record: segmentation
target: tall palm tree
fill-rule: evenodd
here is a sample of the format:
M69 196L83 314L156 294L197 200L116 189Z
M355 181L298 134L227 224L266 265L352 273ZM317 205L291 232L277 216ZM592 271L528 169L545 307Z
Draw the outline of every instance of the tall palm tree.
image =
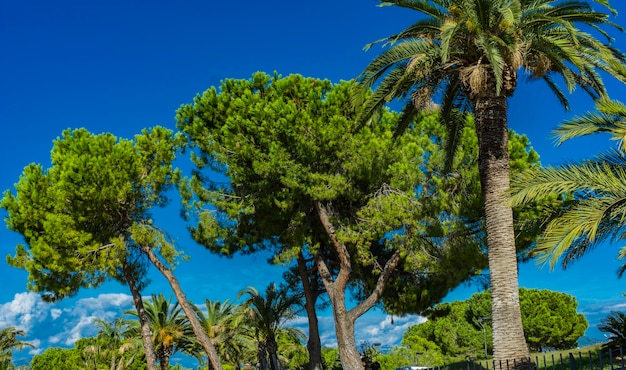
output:
M236 306L228 300L223 302L206 299L205 304L206 313L202 310L196 307L196 312L202 327L213 344L217 351L219 357L224 360L236 365L251 359L245 357L246 349L252 347L252 342L248 328L243 322L244 318L241 306Z
M543 198L555 194L569 194L568 200L551 215L541 236L537 241L532 253L539 256L539 260L548 263L553 267L560 261L564 267L583 256L590 250L607 240L623 240L626 236L626 148L623 143L626 136L626 106L620 102L604 98L596 103L597 112L590 112L567 121L554 130L558 145L568 139L595 133L609 133L618 143L617 148L593 159L561 166L554 166L531 170L524 173L512 183L512 204L520 204ZM623 247L618 254L623 260L626 256L626 247ZM626 270L626 263L618 271L620 277Z
M520 69L524 70L530 79L542 79L567 109L567 98L554 78L561 76L569 92L579 85L594 98L606 94L599 70L614 74L614 68L624 61L623 55L607 43L600 42L593 34L579 30L580 25L608 36L602 27L612 24L605 13L594 10L586 1L528 0L388 0L381 3L415 10L423 15L417 22L399 33L379 41L390 47L374 59L358 78L363 98L376 82L380 82L366 102L361 122L366 122L389 101L399 98L406 102L400 120L399 132L408 126L420 110L433 107L434 100L440 100L438 109L442 119L449 129L450 164L461 130L461 120L454 119L459 111L473 113L479 148L479 170L484 204L492 295L494 360L526 359L529 353L525 344L519 305L517 265L512 211L506 196L509 190L510 174L508 153L507 98L513 95L517 85ZM608 1L597 0L608 7Z
M301 304L299 297L288 294L288 289L279 289L273 282L266 288L265 295L261 294L253 287L249 287L241 291L238 296L248 295L244 303L246 307L246 317L249 324L255 332L258 347L257 348L258 360L262 370L280 370L278 358L278 344L277 339L279 331L283 333L288 332L295 336L298 331L297 329L283 327L286 321L295 317L296 313L295 306ZM267 361L269 355L269 367Z
M28 342L22 341L17 338L19 336L24 336L26 335L25 331L18 329L14 327L7 327L0 330L0 369L8 368L12 360L12 355L14 349L20 350L26 347L30 347L34 348L34 345Z
M198 344L195 338L193 330L189 322L184 314L178 302L172 304L171 298L166 300L162 294L157 295L152 295L152 299L144 304L146 312L149 318L150 326L152 334L152 340L155 350L155 354L162 370L169 370L169 359L175 352L180 351L184 352L200 360L196 350ZM136 311L127 311L127 313L137 317ZM132 330L138 331L136 325Z

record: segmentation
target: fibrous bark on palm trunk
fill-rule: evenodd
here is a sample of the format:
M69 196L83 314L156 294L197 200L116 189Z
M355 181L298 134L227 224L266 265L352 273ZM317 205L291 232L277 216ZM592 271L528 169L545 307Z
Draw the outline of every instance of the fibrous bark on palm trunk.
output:
M484 201L491 287L494 354L494 361L519 361L528 359L529 353L524 336L519 300L518 273L512 210L508 203L508 197L510 178L510 168L508 150L507 103L505 95L476 96L472 101L479 147L479 170Z

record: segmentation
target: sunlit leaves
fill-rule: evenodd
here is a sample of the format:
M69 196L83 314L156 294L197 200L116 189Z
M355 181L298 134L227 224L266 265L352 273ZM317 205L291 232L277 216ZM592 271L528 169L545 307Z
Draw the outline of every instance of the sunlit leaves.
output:
M29 271L29 288L44 294L45 299L54 300L75 294L80 287L94 287L111 278L123 280L119 268L130 254L133 243L145 242L159 249L168 262L172 261L176 253L170 243L151 226L150 209L165 204L165 192L177 182L179 174L172 164L179 146L179 139L169 130L156 126L135 136L134 140L119 139L109 133L93 134L84 129L66 130L55 140L51 153L51 166L46 169L36 163L27 166L15 187L16 195L7 190L0 206L8 211L7 226L25 237L26 246L17 246L16 255L8 257L9 264Z

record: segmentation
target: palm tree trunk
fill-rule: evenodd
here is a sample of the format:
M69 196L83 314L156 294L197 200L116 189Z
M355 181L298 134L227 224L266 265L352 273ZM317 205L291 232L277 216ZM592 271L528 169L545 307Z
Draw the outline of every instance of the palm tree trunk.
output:
M529 357L529 352L524 336L519 299L518 273L512 210L508 203L508 197L510 178L510 167L508 151L507 102L505 96L478 96L473 101L476 129L479 146L479 171L485 207L487 239L491 285L494 355L494 361L526 361Z
M167 268L155 254L150 247L141 245L142 252L147 256L151 263L157 267L157 268L168 281L176 297L191 325L194 333L197 338L206 352L212 366L212 370L222 370L222 366L217 353L207 334L205 333L199 320L181 288L178 281L169 268Z
M278 349L278 345L275 340L276 339L270 338L267 341L267 347L266 347L270 362L270 369L273 370L281 370L277 354Z
M260 370L268 370L267 358L267 354L265 342L259 342L257 349L257 356L259 367Z
M159 360L161 370L169 370L169 356L164 357Z
M141 329L141 334L146 360L148 370L157 370L155 354L151 331L149 325L149 319L145 311L141 295L137 286L131 270L131 267L127 261L124 261L123 268L123 272L133 298L134 305L137 311Z
M303 285L303 289L305 298L305 308L307 313L309 333L307 344L307 348L309 355L309 370L323 370L323 366L321 348L321 342L319 334L318 319L315 306L318 294L309 279L317 279L313 272L309 272L305 260L304 255L300 252L297 259L300 278Z

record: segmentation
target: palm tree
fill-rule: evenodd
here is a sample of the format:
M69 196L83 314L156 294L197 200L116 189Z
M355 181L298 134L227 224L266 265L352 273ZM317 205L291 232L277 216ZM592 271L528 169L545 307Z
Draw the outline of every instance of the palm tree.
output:
M228 300L223 302L206 299L205 301L206 315L203 311L196 307L196 312L203 329L215 347L220 358L225 360L235 365L244 362L246 349L252 347L252 343L248 328L243 322L244 317L240 306L236 306Z
M123 354L129 351L134 352L141 348L141 344L136 337L132 336L131 323L122 317L119 317L112 321L105 320L98 318L94 319L94 323L99 330L96 337L101 340L98 342L101 343L100 355L105 358L110 358L110 370L116 370L123 369L131 364L135 360L135 355L125 357ZM117 357L118 354L123 356Z
M271 283L266 289L264 296L253 287L249 287L240 292L238 296L248 295L244 303L246 307L246 317L250 326L254 329L258 347L257 348L258 360L262 370L270 369L273 370L280 370L278 358L278 345L277 338L279 333L295 336L301 335L298 329L292 328L286 328L283 326L286 321L295 317L296 313L294 306L301 304L299 297L288 295L288 289L278 289L275 284ZM267 361L269 355L269 368Z
M26 347L30 347L34 348L34 345L28 342L20 341L17 337L26 335L25 331L18 329L14 327L7 327L0 330L0 369L8 368L12 360L12 353L14 349L20 350Z
M479 148L479 169L484 205L492 292L494 357L496 361L528 358L529 352L524 340L519 303L516 253L512 211L506 196L509 190L510 174L508 153L507 98L513 95L517 85L519 72L522 67L531 80L542 79L567 109L567 99L554 77L561 76L569 92L579 85L595 99L606 93L599 71L615 74L615 70L624 59L623 55L608 44L600 41L592 34L581 31L578 26L589 27L608 37L602 26L613 25L606 14L596 11L585 1L529 0L387 0L382 5L394 5L418 11L425 16L403 31L379 41L391 46L374 59L358 78L361 85L361 96L365 97L375 82L381 81L366 102L361 119L364 123L390 101L399 97L407 101L400 119L399 132L406 128L421 109L434 107L433 100L440 98L439 111L442 121L449 129L449 164L453 155L462 126L457 118L459 111L473 113ZM597 0L607 5L609 1Z
M277 334L277 341L279 349L277 354L279 363L280 363L282 368L297 369L302 369L304 365L309 362L309 354L306 346L302 344L306 341L306 336L301 331L290 328L280 328Z
M549 263L552 268L561 260L564 268L606 240L617 240L624 239L626 206L626 149L623 141L626 136L626 105L609 99L601 99L596 104L597 112L590 112L565 122L554 131L558 144L572 138L602 132L609 133L619 143L617 150L612 150L596 158L562 166L547 167L526 172L512 183L512 204L521 204L556 194L569 194L568 200L550 216L541 236L537 241L532 253L539 256L540 261ZM622 259L626 257L626 246L620 250L619 255ZM626 270L626 263L619 270L620 277Z
M152 295L151 301L145 303L145 310L149 319L152 336L152 340L155 350L155 354L162 370L169 370L169 360L172 355L179 350L199 359L197 353L196 349L198 344L196 340L192 329L178 302L172 305L171 298L166 300L162 294L157 295ZM128 311L127 313L137 317L136 311ZM134 325L131 331L138 331L137 325Z
M598 329L603 332L609 333L609 340L606 344L606 346L611 347L626 347L626 314L622 312L612 311L606 318L602 319L600 325L598 325Z

